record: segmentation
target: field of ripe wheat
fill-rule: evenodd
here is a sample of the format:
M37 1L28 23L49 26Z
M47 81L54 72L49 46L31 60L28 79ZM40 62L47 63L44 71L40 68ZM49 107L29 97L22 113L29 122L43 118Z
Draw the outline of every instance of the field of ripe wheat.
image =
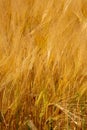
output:
M0 0L0 130L87 130L87 0Z

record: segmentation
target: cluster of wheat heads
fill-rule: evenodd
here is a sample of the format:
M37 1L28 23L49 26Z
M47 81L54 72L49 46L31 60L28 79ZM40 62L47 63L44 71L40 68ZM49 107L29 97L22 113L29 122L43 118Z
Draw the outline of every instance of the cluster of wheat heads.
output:
M87 130L87 92L87 0L0 0L0 130Z

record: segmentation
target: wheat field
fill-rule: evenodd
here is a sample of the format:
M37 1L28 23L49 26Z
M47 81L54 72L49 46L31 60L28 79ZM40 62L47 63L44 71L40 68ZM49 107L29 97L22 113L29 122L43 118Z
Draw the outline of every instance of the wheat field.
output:
M87 60L87 0L0 0L0 130L87 130Z

